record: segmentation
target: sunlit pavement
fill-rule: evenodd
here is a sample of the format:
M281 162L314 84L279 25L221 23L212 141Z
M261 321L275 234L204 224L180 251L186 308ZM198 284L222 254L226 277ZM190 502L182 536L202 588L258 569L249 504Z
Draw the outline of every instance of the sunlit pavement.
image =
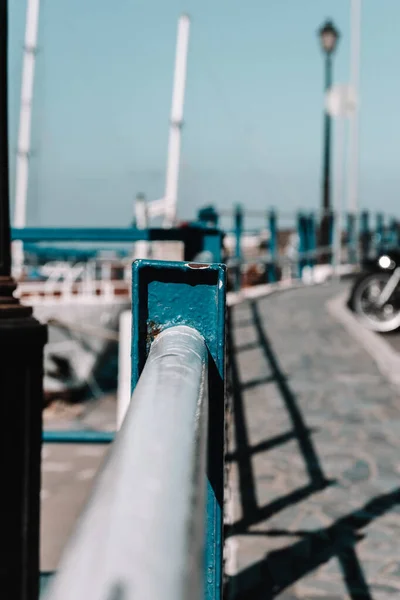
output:
M289 291L233 309L235 355L232 366L234 414L234 430L231 434L231 464L230 481L233 500L228 507L232 524L229 533L227 568L230 573L228 597L253 600L338 599L358 598L380 600L398 598L400 591L400 414L399 390L385 379L370 356L326 310L325 304L334 295L342 292L349 283Z
M103 461L109 446L96 444L44 444L42 452L41 529L41 572L53 571L57 568L62 551L88 498L96 474ZM98 430L115 430L115 397L106 396L100 400L88 405L62 406L45 411L44 423L45 429L77 429L88 428Z

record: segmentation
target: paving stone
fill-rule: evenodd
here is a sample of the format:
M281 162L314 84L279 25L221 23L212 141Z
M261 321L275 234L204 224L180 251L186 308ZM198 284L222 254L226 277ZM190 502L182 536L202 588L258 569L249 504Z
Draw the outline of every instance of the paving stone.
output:
M399 391L385 379L370 356L330 315L325 308L327 300L343 291L343 283L281 293L234 309L234 334L242 346L251 340L252 348L236 354L240 378L244 378L236 392L236 404L242 407L233 418L232 443L240 452L232 485L236 487L236 503L244 498L240 488L254 481L253 502L237 507L237 568L232 578L240 599L263 600L267 598L306 600L344 600L357 597L378 600L394 600L400 593L400 451L400 412ZM248 448L240 435L235 440L235 423L244 414ZM250 478L243 472L250 469Z

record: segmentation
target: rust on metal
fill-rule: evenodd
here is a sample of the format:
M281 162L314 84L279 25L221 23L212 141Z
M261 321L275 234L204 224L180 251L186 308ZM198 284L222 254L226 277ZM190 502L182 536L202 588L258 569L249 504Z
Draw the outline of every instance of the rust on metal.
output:
M162 327L160 325L153 321L148 321L147 328L147 344L151 344L155 339L161 332L162 331Z
M209 268L209 264L205 263L187 263L187 267L191 268L192 269L205 269Z

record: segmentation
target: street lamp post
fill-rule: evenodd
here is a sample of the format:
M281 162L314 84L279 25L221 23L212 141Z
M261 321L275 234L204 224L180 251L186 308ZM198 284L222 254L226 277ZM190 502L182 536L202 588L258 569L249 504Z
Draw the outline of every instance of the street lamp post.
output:
M8 55L8 1L0 0L0 346L1 350L0 371L0 420L2 427L0 439L0 472L2 487L0 498L0 513L2 517L0 568L0 588L7 597L17 600L37 600L39 581L39 526L40 504L40 473L43 399L43 349L47 339L47 329L32 317L32 308L21 304L14 295L16 284L11 275L8 140L8 75L7 71Z
M323 163L322 194L322 213L320 229L320 246L325 248L330 245L332 216L331 211L331 117L325 109L324 120ZM327 21L318 31L322 50L325 56L325 93L332 87L332 57L337 45L340 34L331 21ZM321 255L329 260L329 254L324 253Z

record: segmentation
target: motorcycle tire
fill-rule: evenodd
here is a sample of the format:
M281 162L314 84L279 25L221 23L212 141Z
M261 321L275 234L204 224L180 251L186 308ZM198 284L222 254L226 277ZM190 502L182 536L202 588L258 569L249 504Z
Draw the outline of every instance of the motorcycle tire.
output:
M357 317L361 324L370 330L381 333L386 333L397 330L400 326L400 308L396 308L392 306L392 313L386 318L380 319L369 314L364 310L363 301L363 294L372 283L377 282L383 287L390 277L390 273L378 272L376 273L369 273L359 277L353 286L349 301L349 305Z

